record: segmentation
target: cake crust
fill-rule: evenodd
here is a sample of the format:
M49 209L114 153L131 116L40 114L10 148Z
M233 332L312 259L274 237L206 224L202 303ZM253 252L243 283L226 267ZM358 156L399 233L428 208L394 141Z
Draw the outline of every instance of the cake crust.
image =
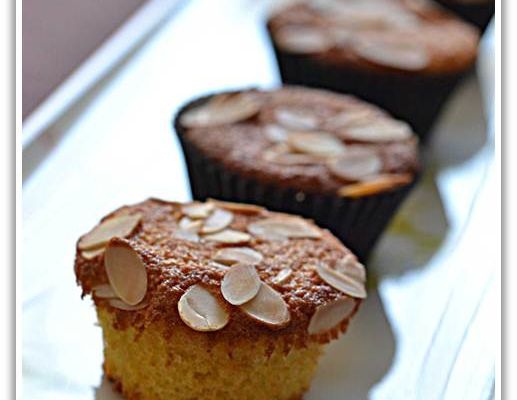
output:
M138 223L124 238L116 237L107 242L107 249L116 246L128 247L136 252L144 264L147 275L147 293L139 304L120 308L108 295L95 290L110 284L105 263L106 249L91 257L81 248L82 238L78 243L75 267L77 282L81 285L84 295L91 294L97 307L113 313L113 324L116 329L127 329L131 327L141 331L153 323L160 322L172 332L177 325L186 326L178 313L178 303L187 290L195 285L202 285L217 299L229 316L229 322L221 329L204 333L215 340L222 338L238 340L248 339L265 335L272 339L283 337L294 347L306 346L309 342L325 343L346 329L350 319L356 313L362 299L348 295L325 282L318 273L314 266L322 263L332 269L344 260L356 263L355 256L327 231L318 228L309 221L279 213L274 213L256 206L246 207L219 202L205 203L213 205L213 209L225 209L232 214L232 221L224 229L249 234L249 240L238 245L208 240L206 235L197 241L186 240L181 234L186 205L155 199L150 199L139 204L122 207L102 219L100 226L122 216L139 216ZM250 249L260 254L260 261L254 265L261 280L281 296L287 307L290 317L288 323L277 326L270 326L252 318L239 307L226 303L221 294L221 282L228 268L216 261L218 252L229 247ZM287 240L270 240L250 234L250 226L257 221L269 221L276 218L295 218L303 222L313 237L291 238ZM348 315L329 329L309 335L308 328L312 317L318 308L343 299L349 300L351 305ZM364 290L364 270L357 262L358 277L353 278L360 290ZM288 279L278 279L286 269L290 271ZM191 203L197 206L204 203Z
M176 127L185 140L205 155L223 165L229 170L264 183L270 183L310 193L320 193L335 194L344 186L356 181L345 176L336 176L329 167L328 160L318 160L314 162L306 157L299 162L295 159L279 162L270 158L284 151L285 139L272 139L268 130L281 128L284 134L312 132L333 137L344 145L347 149L374 152L380 161L380 168L377 174L405 174L411 182L419 170L418 153L418 140L407 124L396 120L377 107L362 101L352 96L336 94L329 91L291 86L287 86L279 89L268 91L251 90L236 92L235 96L250 96L260 101L260 109L257 114L234 123L203 127L184 127L182 116L189 111L220 97L230 95L225 93L207 98L181 111L176 120ZM379 123L392 124L403 136L392 140L360 140L353 135L353 129L360 125L366 127ZM285 127L289 121L279 121L279 113L292 113L297 121L292 123L301 124L315 121L312 127ZM340 126L339 118L348 117L358 119L349 123L351 127L344 128Z

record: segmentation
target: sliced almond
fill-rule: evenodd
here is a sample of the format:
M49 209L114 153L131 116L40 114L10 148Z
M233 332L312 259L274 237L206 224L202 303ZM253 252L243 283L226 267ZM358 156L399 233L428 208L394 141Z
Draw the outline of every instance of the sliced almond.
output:
M295 26L289 26L277 31L275 35L276 42L284 49L295 53L304 54L308 54L320 52L324 52L330 49L334 46L334 38L321 29Z
M102 246L102 248L91 250L82 251L81 254L81 256L85 259L90 260L95 258L100 255L104 253L105 250Z
M191 219L204 219L208 217L212 213L215 208L214 204L208 202L206 203L200 203L194 202L196 203L187 204L182 206L182 212Z
M410 183L413 179L412 175L408 174L385 174L383 175L379 175L368 180L344 186L338 190L338 195L345 197L349 197L353 198L371 195L396 188Z
M199 219L194 220L187 216L184 216L179 222L178 226L180 230L185 231L193 232L195 233L199 232L203 225L203 221Z
M199 235L195 232L190 230L185 230L179 229L175 231L173 235L174 237L179 239L184 240L195 243L200 241Z
M215 206L237 213L250 214L258 214L262 213L265 209L259 206L251 204L241 203L228 202L212 199L208 199L207 201Z
M320 238L321 236L319 229L311 225L303 219L296 217L271 217L254 222L248 225L247 230L254 235L264 239L275 240L283 238Z
M348 45L352 41L355 34L354 30L347 27L337 26L330 26L328 30L329 34L333 39L336 47L343 47Z
M111 238L116 237L124 238L131 234L141 220L142 216L141 214L135 214L133 215L126 215L116 216L102 222L81 238L78 244L78 248L81 250L91 250L105 245Z
M310 321L308 328L308 332L310 335L321 334L326 332L334 328L349 316L353 311L355 307L355 301L350 298L342 298L321 306L318 306Z
M366 271L364 266L357 260L355 256L350 254L342 259L338 259L333 267L334 269L342 274L349 276L354 279L365 284L366 280Z
M290 133L288 137L288 144L295 150L304 153L314 155L320 157L336 157L344 154L346 147L338 138L331 134L323 132L298 132L294 133Z
M358 125L352 126L339 133L348 139L358 141L380 143L405 140L410 138L413 136L412 131L409 125L401 121L385 119L377 119L363 125Z
M204 224L201 229L201 233L206 234L214 233L222 230L229 226L233 220L233 213L229 211L222 209L215 209L211 215L206 219Z
M282 143L286 141L287 140L288 132L284 127L278 125L272 124L265 126L264 130L266 137L271 141L275 143Z
M148 303L144 301L139 303L135 305L131 305L127 304L123 301L117 298L114 298L109 300L109 304L113 307L121 310L128 311L134 311L142 309L148 306Z
M290 278L292 275L292 270L289 268L285 268L281 270L280 270L277 275L273 278L273 282L277 284L281 284L287 282Z
M220 270L226 271L231 268L230 267L224 264L213 261L208 264L212 267L213 267Z
M115 293L112 288L109 284L100 284L93 287L92 286L92 291L96 297L101 298L116 298L118 297Z
M280 294L265 283L261 283L260 289L255 297L246 303L240 306L241 310L254 319L269 326L276 326L278 327L286 325L290 319L290 313L287 305Z
M313 156L309 154L291 153L278 153L270 151L264 153L264 160L281 165L313 165L321 163L321 159L317 157Z
M220 250L216 253L214 257L214 261L221 263L225 265L232 265L237 263L250 264L254 265L260 263L263 258L262 254L248 247L228 247Z
M128 244L124 242L110 242L106 248L104 263L109 282L117 296L130 305L135 305L142 301L147 291L147 273L146 268L139 254Z
M309 130L313 130L317 128L319 124L319 121L317 117L308 113L307 114L307 110L288 107L279 107L274 113L275 118L278 124L289 130L303 130L301 131Z
M376 64L403 70L414 71L422 70L429 65L430 59L429 53L424 45L416 41L408 40L387 40L378 35L369 37L362 36L352 42L352 47L357 55L366 60Z
M367 295L364 283L352 276L346 275L341 272L331 268L325 264L320 263L315 266L319 276L325 282L334 288L352 297L361 298L366 298Z
M288 154L291 150L291 148L286 144L288 143L277 143L267 148L263 153L263 159L267 161L272 161L276 156L284 154Z
M226 301L233 305L241 305L253 299L257 294L261 286L261 282L254 266L250 264L238 264L228 270L225 274L221 284L221 292Z
M178 310L180 317L184 323L192 329L198 331L214 331L222 329L229 321L229 314L226 309L222 306L217 298L209 291L199 284L195 284L188 289L181 297L178 303Z
M369 108L359 108L343 111L329 118L325 122L325 128L333 130L340 130L340 129L359 124L363 125L379 117L379 112L373 110Z
M217 99L217 96L205 104L187 111L180 118L180 123L187 128L195 128L217 126L239 122L251 118L259 112L261 107L261 103L256 95L254 96L249 93L241 93Z
M337 177L349 181L356 181L372 175L377 174L382 170L383 164L381 159L376 151L372 149L362 148L351 149L347 147L347 151L341 156L330 161L329 160L328 166L331 173Z
M246 243L252 238L247 233L239 231L229 229L225 229L225 230L204 236L204 240L218 242L228 244L233 244Z

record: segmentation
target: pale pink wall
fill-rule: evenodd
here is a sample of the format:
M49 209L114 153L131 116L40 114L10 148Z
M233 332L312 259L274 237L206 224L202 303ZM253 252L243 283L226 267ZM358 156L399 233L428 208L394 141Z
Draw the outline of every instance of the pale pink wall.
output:
M23 0L22 58L23 118L30 114L48 95L120 25L137 9L148 0Z

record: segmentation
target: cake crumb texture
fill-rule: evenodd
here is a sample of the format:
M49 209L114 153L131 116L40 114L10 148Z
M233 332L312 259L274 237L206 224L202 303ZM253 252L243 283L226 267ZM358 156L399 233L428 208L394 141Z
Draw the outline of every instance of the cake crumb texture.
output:
M114 328L113 313L98 307L98 318L103 331L105 363L104 370L107 377L115 383L115 387L129 400L137 400L250 399L284 399L288 400L301 399L304 392L308 389L319 359L323 346L314 342L305 347L284 349L280 341L273 342L266 335L255 340L243 339L235 342L227 338L214 337L205 333L195 332L186 327L177 327L167 338L163 333L162 323L158 322L150 325L144 331L138 331L132 327L122 331Z

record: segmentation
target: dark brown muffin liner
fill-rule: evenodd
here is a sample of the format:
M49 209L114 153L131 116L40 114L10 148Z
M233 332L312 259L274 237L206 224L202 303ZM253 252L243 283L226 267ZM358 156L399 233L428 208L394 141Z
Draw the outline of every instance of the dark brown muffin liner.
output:
M276 45L271 37L282 80L284 84L302 85L318 88L323 88L346 94L351 94L379 106L389 112L394 116L409 123L422 143L426 143L430 132L444 104L456 86L471 69L460 74L456 74L436 76L415 76L401 73L379 74L370 71L339 67L329 64L325 64L309 56L290 53L281 49Z
M362 262L366 261L372 249L399 207L417 181L417 178L410 184L377 194L355 198L348 198L330 194L306 193L298 190L260 181L229 170L221 163L207 157L193 144L184 137L184 130L179 123L179 118L183 112L204 102L207 97L189 103L178 112L174 120L174 127L182 147L187 167L193 199L201 201L211 198L235 202L258 204L271 210L300 215L313 220L320 226L328 229L342 241Z
M463 3L444 0L435 0L444 7L450 10L468 22L472 23L484 32L495 13L495 2L486 4L461 4Z

